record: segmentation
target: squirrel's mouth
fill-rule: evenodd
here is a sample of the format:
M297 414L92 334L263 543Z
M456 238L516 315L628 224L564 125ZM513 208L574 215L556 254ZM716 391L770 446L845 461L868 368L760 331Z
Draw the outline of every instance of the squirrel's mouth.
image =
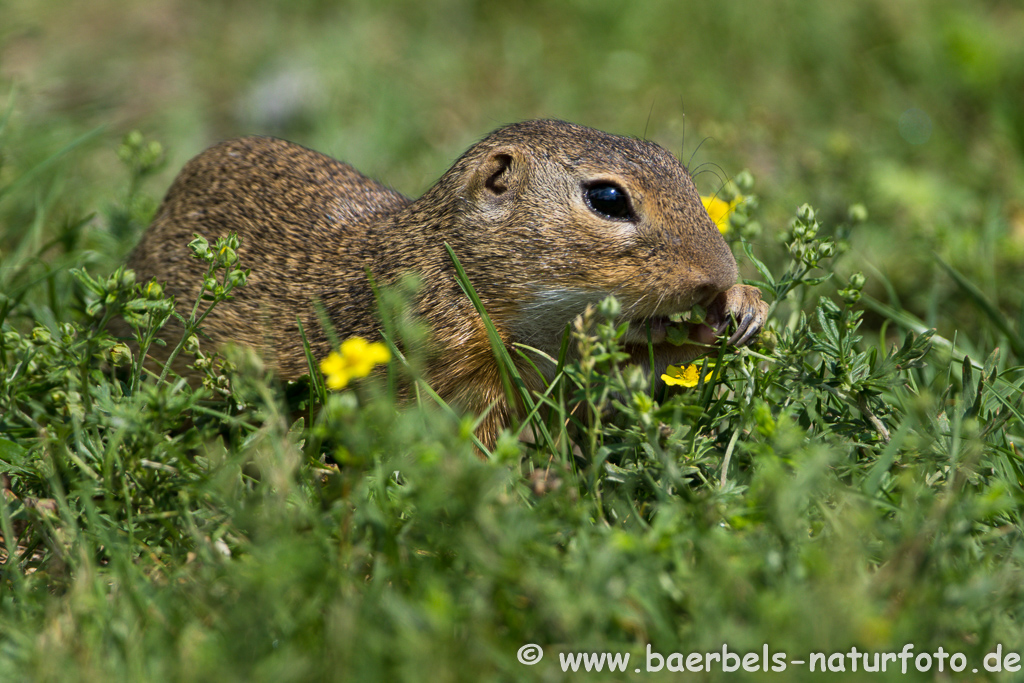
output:
M631 357L633 362L643 367L647 367L653 354L655 376L663 372L668 365L681 365L690 363L712 351L717 343L716 336L727 326L708 319L702 322L677 322L666 316L654 316L631 321L628 329L622 340L624 349Z
M631 321L623 340L627 346L645 346L649 343L657 347L669 348L687 346L714 346L716 336L725 325L709 320L702 322L675 322L668 316L654 316Z
M679 301L673 306L667 306L658 310L636 311L626 317L629 323L629 327L623 339L624 344L634 348L628 349L633 353L646 350L649 344L654 347L656 354L667 358L688 360L701 355L716 345L716 338L728 329L730 321L724 305L725 292L718 292L701 300Z

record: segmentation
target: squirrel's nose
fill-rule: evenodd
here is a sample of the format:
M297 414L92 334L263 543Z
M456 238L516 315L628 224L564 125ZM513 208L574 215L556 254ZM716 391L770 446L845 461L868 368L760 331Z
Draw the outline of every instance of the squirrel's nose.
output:
M736 284L738 276L738 267L731 253L727 251L716 267L703 269L702 277L698 277L695 286L694 300L706 306L712 302L722 293Z

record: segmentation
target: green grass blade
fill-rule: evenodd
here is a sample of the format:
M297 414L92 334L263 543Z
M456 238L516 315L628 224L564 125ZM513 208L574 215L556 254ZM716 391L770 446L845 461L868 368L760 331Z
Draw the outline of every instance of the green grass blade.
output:
M514 406L521 400L528 414L535 414L536 406L509 352L490 318L459 260L447 241L444 246L457 271L457 281L461 289L471 301L484 323L498 367L505 393L510 405ZM533 422L553 449L554 443L546 427L540 419Z
M0 188L0 202L8 195L13 193L37 175L54 164L70 152L100 134L107 127L103 124L78 137L50 156L27 171L23 173L8 185Z
M484 323L492 349L498 362L498 367L506 396L511 405L515 405L517 392L511 383L512 378L521 381L512 359L499 333L490 318L459 260L451 247L446 242L444 246L457 271L457 282L462 290L471 301Z
M939 264L953 279L960 288L985 314L1007 339L1015 354L1020 358L1024 358L1024 339L1018 331L1014 329L1007 319L993 302L973 283L966 278L954 268L943 260L938 254L934 254L934 258Z
M309 371L311 391L315 393L315 397L322 406L327 401L327 393L323 375L319 370L319 364L315 358L300 318L297 315L296 319ZM310 424L312 424L312 415L310 415Z
M16 100L16 88L12 86L8 99L8 105L0 121L0 135L3 135L14 111Z

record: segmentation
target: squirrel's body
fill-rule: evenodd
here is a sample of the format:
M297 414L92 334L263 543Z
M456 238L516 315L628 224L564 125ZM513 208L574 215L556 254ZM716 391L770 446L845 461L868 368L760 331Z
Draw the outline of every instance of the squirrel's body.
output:
M189 162L174 182L155 219L128 262L140 278L163 281L184 312L195 301L206 265L192 258L186 246L196 232L211 240L235 231L241 239L239 262L252 270L247 285L234 291L235 299L218 305L204 323L204 332L217 343L236 342L257 348L283 378L293 379L309 371L296 319L300 319L318 360L331 351L314 302L319 302L340 337L379 338L376 304L366 271L380 284L392 283L411 270L422 280L416 311L431 327L433 348L426 377L442 398L479 412L496 403L481 429L482 440L490 443L515 410L505 402L501 381L483 323L455 280L455 269L443 245L451 245L507 346L519 342L555 354L564 328L590 304L614 294L623 305L623 319L635 321L625 341L636 362L648 366L645 322L651 322L656 366L689 361L703 352L693 345L676 347L665 342L665 317L700 304L710 309L709 324L720 332L731 315L740 323L734 339L743 342L763 325L767 308L755 288L734 284L738 273L730 250L706 212L686 170L661 146L557 121L529 121L499 129L466 152L432 188L414 202L328 156L273 138L244 138L214 146ZM703 343L714 339L711 330L703 326L690 335Z

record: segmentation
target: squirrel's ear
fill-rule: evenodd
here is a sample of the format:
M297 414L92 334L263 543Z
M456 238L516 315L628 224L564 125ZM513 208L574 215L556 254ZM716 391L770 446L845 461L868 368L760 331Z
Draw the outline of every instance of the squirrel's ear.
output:
M502 199L515 195L520 183L520 176L522 171L521 156L519 152L513 148L502 147L491 151L482 162L474 175L473 185L481 197L485 199Z
M486 177L484 185L490 192L496 195L504 194L508 190L509 186L510 167L512 164L512 158L509 154L499 153L490 156L485 164L484 173Z

